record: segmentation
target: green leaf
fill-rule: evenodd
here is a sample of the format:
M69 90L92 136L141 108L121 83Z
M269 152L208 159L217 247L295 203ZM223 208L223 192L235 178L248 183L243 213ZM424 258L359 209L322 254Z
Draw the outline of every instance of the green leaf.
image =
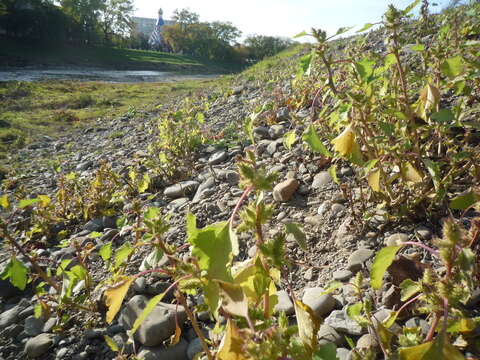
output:
M365 82L369 82L369 81L373 74L374 69L375 61L365 58L355 64L355 67L361 79Z
M455 120L455 116L451 110L449 109L441 109L441 110L430 115L431 119L443 124L448 124Z
M293 39L302 37L306 36L308 36L311 35L306 32L307 31L302 31L304 32L299 33L292 38L295 38Z
M312 360L338 360L336 353L336 349L337 349L336 345L333 343L326 343L328 344L321 345L319 349L314 353Z
M292 223L286 223L285 226L285 230L287 234L292 234L299 245L302 249L306 251L307 250L306 237L305 233L302 230L298 224Z
M421 44L417 44L413 46L410 48L413 52L414 51L420 52L425 50L425 46Z
M106 263L111 258L112 254L112 242L107 242L109 243L104 244L99 251L99 254Z
M69 272L74 275L77 279L82 280L83 280L87 277L88 273L88 272L83 266L79 265L76 265L72 267Z
M410 279L406 279L400 284L401 294L401 301L406 301L421 291L421 286L416 282Z
M376 255L372 266L371 273L371 279L370 283L372 288L376 290L381 289L383 281L383 277L385 273L388 268L392 263L397 253L401 247L399 246L389 246L381 249Z
M336 165L332 165L328 170L328 172L332 178L335 183L339 185L340 183L340 182L337 175L336 169Z
M117 344L113 339L106 335L105 334L104 339L109 348L114 352L119 352L119 348Z
M308 144L310 148L313 152L319 153L327 157L332 157L332 155L321 141L316 132L313 124L310 124L306 131L302 136L302 140Z
M462 74L465 70L465 67L462 56L455 56L457 57L453 57L446 60L441 65L441 70L443 74L451 79L452 79Z
M354 27L342 27L338 29L334 36L337 36L345 33L351 30Z
M283 138L283 142L286 149L291 150L292 146L293 146L297 139L296 135L295 130L293 130L286 133Z
M8 278L13 285L19 289L23 291L25 289L28 279L28 269L23 263L16 259L16 257L12 257L10 262L7 266L4 272L1 276L4 280Z
M308 54L300 58L300 75L310 75L311 66L313 58L313 54Z
M37 198L33 199L26 199L20 200L19 205L18 203L18 208L24 208L35 204L39 202L40 200Z
M161 213L160 209L156 207L150 207L145 211L144 215L144 219L149 220L153 220L159 217Z
M407 6L407 9L406 7L404 11L403 9L403 14L406 15L410 13L416 6L420 4L421 0L416 0L410 4L411 5Z
M360 301L358 303L351 305L348 306L346 312L349 318L353 320L358 323L361 327L368 325L368 322L366 318L362 315L363 305Z
M0 207L1 205L4 209L8 209L10 206L10 205L7 193L5 194L0 197Z
M386 68L387 68L397 63L397 60L394 54L390 53L391 54L386 55L384 59L384 64Z
M131 335L135 334L135 333L143 322L153 310L158 303L162 300L166 293L166 292L163 293L158 295L150 299L142 313L135 321L130 332Z
M356 32L357 33L363 32L371 28L374 24L372 23L366 23L361 29Z
M467 193L456 197L451 201L449 206L451 209L458 210L465 210L476 203L476 202L480 201L480 196L472 191L471 191Z
M122 265L133 251L134 250L132 246L131 246L129 242L125 242L116 252L115 257L115 268L117 268Z
M417 346L405 348L401 348L399 352L400 360L465 360L464 356L441 335L439 335L435 340Z
M439 165L429 159L424 159L423 161L433 181L435 189L438 191L441 187L441 171Z
M249 116L248 116L244 123L244 129L245 133L249 138L251 142L251 144L255 144L254 133L253 135L254 122L254 118L253 114Z
M192 255L196 256L200 269L206 271L208 278L230 282L232 278L230 271L231 262L233 258L232 247L230 239L229 222L222 222L205 227L202 229L197 229L195 233L191 231L187 241L192 245Z

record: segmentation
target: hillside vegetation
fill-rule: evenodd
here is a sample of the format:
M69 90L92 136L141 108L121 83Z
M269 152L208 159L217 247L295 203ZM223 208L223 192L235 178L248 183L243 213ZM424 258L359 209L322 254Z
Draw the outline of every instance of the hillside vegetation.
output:
M294 47L249 69L159 104L87 126L60 137L36 139L29 147L8 154L2 182L0 229L4 247L1 252L0 353L7 360L21 357L105 359L334 360L352 359L449 360L480 358L479 316L480 162L480 3L455 7L438 15L430 15L428 1L417 0L404 10L389 5L378 29L371 31L369 23L353 38L331 41L350 29L341 28L332 38L317 28L301 35L314 37L317 44ZM414 19L411 13L421 3L420 18ZM29 309L32 295L36 305Z

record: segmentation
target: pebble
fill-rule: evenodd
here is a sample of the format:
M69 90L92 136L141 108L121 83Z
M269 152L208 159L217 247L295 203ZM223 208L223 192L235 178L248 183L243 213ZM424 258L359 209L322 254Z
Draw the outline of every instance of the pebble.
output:
M325 319L324 323L331 326L337 331L341 333L357 336L363 335L364 331L360 325L355 321L349 318L345 310L335 310Z
M424 226L420 226L415 229L415 232L421 240L430 240L432 237L432 231L428 228Z
M149 360L185 360L187 353L188 343L182 339L179 343L173 346L169 347L160 346L158 347L144 347L140 348L140 352L138 354L138 359Z
M211 156L208 161L210 165L217 165L225 161L228 157L228 153L225 151L220 151L218 152L217 152L212 155Z
M314 178L312 185L312 188L316 189L320 189L324 187L333 183L333 180L331 176L326 170L315 175Z
M302 302L307 305L320 317L329 314L334 308L336 303L334 299L331 294L320 295L324 292L324 288L317 287L313 288L306 288L302 298Z
M378 343L374 335L369 334L365 334L360 337L356 344L356 348L361 349L373 349L377 347L378 347Z
M31 316L25 319L25 321L24 330L26 334L32 337L34 337L42 333L43 332L44 322L43 320L33 317L35 316Z
M334 272L333 272L332 276L333 280L340 281L347 281L351 278L352 278L354 274L351 271L347 270L339 270Z
M306 281L311 281L313 278L313 270L314 269L310 268L305 271L304 276L303 276Z
M372 257L374 256L374 252L373 250L365 249L358 249L349 256L348 261L348 266L347 264L348 270L349 270L355 273L361 270L363 264Z
M203 350L203 349L200 338L196 338L189 342L186 352L187 350L187 357L189 360L193 360L195 356L196 355L204 351Z
M48 334L44 333L36 336L28 340L25 346L25 351L30 358L38 357L46 353L53 344L53 340L54 336L53 334Z
M194 181L185 181L181 182L166 188L164 191L164 195L169 198L172 199L180 198L188 194L192 193L198 188L199 184L198 182Z
M396 246L400 245L405 242L409 240L409 238L407 234L401 233L396 233L386 238L384 242L386 246Z
M286 315L293 315L294 313L294 305L287 292L288 291L282 290L278 290L280 291L277 291L278 302L275 306L274 308L274 312L285 312Z
M144 345L150 347L159 345L175 333L176 325L175 318L177 317L180 325L182 325L186 319L186 315L185 311L182 307L159 302L153 310L141 325L135 334L135 339ZM123 310L120 317L119 322L127 330L131 328L134 322L142 313L149 300L148 298L142 295L136 295L129 301Z
M343 345L345 341L344 336L341 336L334 328L327 324L322 324L318 332L317 336L319 340L319 345L323 345L329 343L334 343L338 346L339 346Z
M275 124L276 125L272 125L269 129L269 134L272 139L277 139L281 138L284 134L285 133L285 129L283 125Z
M295 192L297 190L299 186L299 182L295 179L288 179L276 185L273 190L273 197L275 201L280 202L286 202L290 200Z

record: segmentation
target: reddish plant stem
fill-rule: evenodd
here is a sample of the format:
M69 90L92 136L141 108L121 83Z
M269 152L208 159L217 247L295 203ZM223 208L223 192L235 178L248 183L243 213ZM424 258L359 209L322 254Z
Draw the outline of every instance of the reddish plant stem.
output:
M248 186L250 187L247 187L238 201L233 211L229 221L230 222L230 226L233 226L233 224L236 214L239 210L241 206L250 193L253 189L253 186Z
M406 246L407 245L420 247L426 250L434 256L438 258L439 256L439 252L430 247L418 242L413 242L409 241L407 242L402 243L402 246Z
M440 317L437 312L435 312L433 321L426 338L425 341L426 342L432 341L433 338L437 327L440 319Z

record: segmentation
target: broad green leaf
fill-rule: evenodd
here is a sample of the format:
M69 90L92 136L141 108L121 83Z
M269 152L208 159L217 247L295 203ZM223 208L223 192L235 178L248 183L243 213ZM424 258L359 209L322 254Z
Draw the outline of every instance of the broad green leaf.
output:
M332 165L328 170L328 172L332 178L335 183L339 185L340 183L339 179L338 178L336 169L336 165Z
M153 310L158 303L162 300L166 293L165 291L164 293L157 295L151 299L150 299L142 313L135 321L130 332L131 335L135 334L135 333L144 321Z
M10 205L7 193L5 194L0 197L0 207L1 205L4 209L8 209L10 206Z
M244 123L244 130L246 134L249 138L251 142L251 144L255 144L254 133L253 135L254 121L254 117L255 116L252 115L248 116Z
M364 168L365 173L367 173L368 174L374 167L378 162L378 159L372 159L374 160L369 160L369 161L365 163Z
M115 254L115 268L117 268L123 264L134 250L132 246L131 246L129 242L125 242L120 248L118 248Z
M118 352L120 351L118 346L116 342L110 337L106 335L104 335L104 338L105 342L110 349L114 352Z
M371 28L374 24L372 23L366 23L361 29L356 32L357 33L363 32Z
M365 82L369 82L369 80L373 74L374 69L375 61L365 58L360 61L361 62L356 62L355 67L361 79Z
M144 213L144 219L149 220L153 220L157 218L160 216L161 212L159 208L155 207L149 207Z
M69 273L73 274L78 280L85 280L85 279L88 275L88 271L81 265L75 265L70 269Z
M410 279L406 279L400 284L401 294L401 301L406 301L421 291L421 286L416 282Z
M428 342L414 347L402 348L399 350L400 360L465 360L465 359L461 352L448 342L448 340L442 335L438 335L434 341Z
M18 205L19 208L24 208L35 204L39 202L39 199L37 198L33 199L26 199L20 200L20 201Z
M312 360L338 360L336 353L336 349L337 349L336 345L333 343L326 343L328 344L321 345L317 351L313 354L313 356Z
M395 322L399 314L399 312L397 311L391 311L388 317L388 318L383 321L383 324L387 329L391 327Z
M111 258L112 254L112 242L107 242L109 243L104 244L99 251L99 254L106 263Z
M229 222L222 222L205 227L205 228L196 230L198 231L188 238L189 243L193 245L192 254L197 257L200 269L207 271L208 277L212 279L231 282L232 278L230 271L231 263L233 258L232 245L230 239Z
M317 340L317 334L320 326L320 322L313 310L310 307L298 300L295 300L294 306L298 327L300 341L307 347L312 350L316 348Z
M324 145L321 141L316 132L315 128L313 124L311 124L303 135L302 140L308 144L310 148L313 152L319 153L327 157L332 157L332 155Z
M216 358L219 360L249 360L244 349L244 343L246 339L245 335L243 335L237 327L232 319L228 319L225 333L220 344Z
M424 159L423 161L433 181L435 189L438 191L440 189L441 185L441 171L439 165L429 159Z
M368 183L372 190L376 192L380 192L381 191L380 182L380 170L377 169L369 174L368 177Z
M387 68L397 63L397 60L394 54L390 53L391 54L386 55L384 59L384 64L386 68Z
M438 122L442 124L449 124L455 120L455 116L451 110L449 109L441 109L441 110L430 115L431 119Z
M240 316L246 318L248 317L248 300L241 286L236 284L222 281L216 280L220 290L220 295L222 299L222 308L228 313L234 316Z
M456 197L451 201L449 206L451 209L458 210L465 210L476 203L476 202L480 201L480 195L472 191L471 191L467 193Z
M292 223L286 223L285 226L285 232L288 234L292 234L299 245L302 249L306 251L307 249L306 239L307 239L305 234L298 224Z
M372 266L371 273L371 278L370 283L372 288L376 290L381 289L383 281L383 277L385 273L388 268L392 263L397 253L401 247L399 246L392 246L388 247L385 247L378 251L375 257L374 262Z
M292 146L293 146L297 139L296 135L295 130L291 130L284 135L283 140L284 146L289 150L291 150Z
M28 269L23 263L16 259L16 257L12 257L10 262L2 275L2 279L9 279L12 284L19 289L23 291L25 289L28 279Z
M455 78L460 75L464 73L465 69L465 65L462 57L460 56L455 56L457 57L453 57L446 60L441 65L441 70L443 74L451 79Z
M104 294L105 298L105 302L108 309L106 316L106 321L110 324L113 320L118 312L127 293L132 283L135 279L135 277L125 277L122 281L106 290Z
M421 0L416 0L413 2L403 10L403 14L406 15L410 13L414 8L420 4Z
M377 322L377 333L382 345L382 348L386 349L390 349L392 339L394 335L383 323L379 322L378 324Z
M343 156L345 156L349 155L353 152L355 141L355 135L352 130L350 125L349 127L348 125L345 129L341 134L331 141L334 146L335 150L338 152Z

